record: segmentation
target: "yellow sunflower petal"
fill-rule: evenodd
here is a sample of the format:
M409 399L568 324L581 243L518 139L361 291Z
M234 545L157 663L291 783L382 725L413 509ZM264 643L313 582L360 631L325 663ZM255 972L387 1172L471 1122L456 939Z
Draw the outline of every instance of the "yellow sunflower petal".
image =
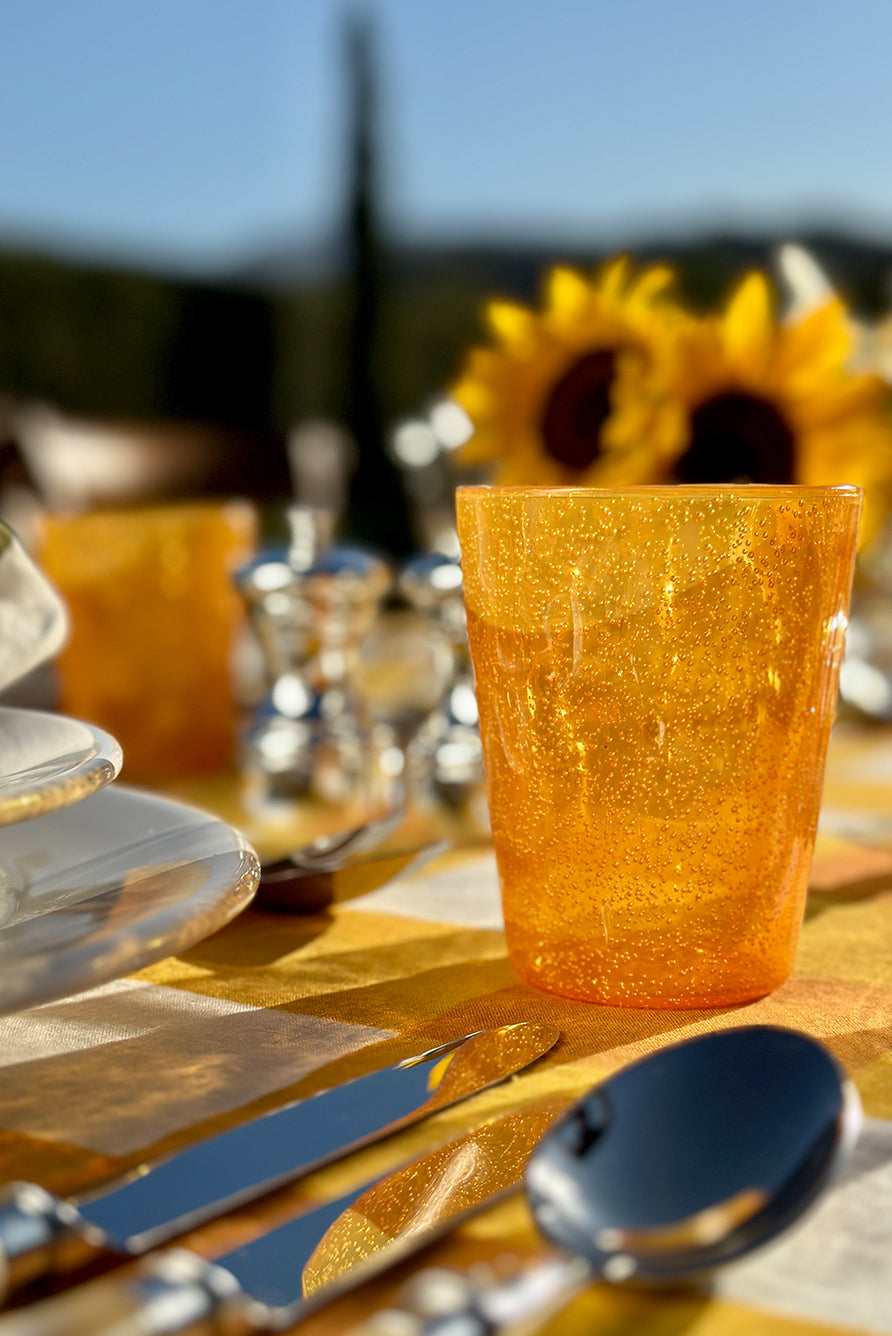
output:
M858 418L883 421L888 415L889 392L885 382L874 376L845 377L839 374L827 376L822 382L812 382L804 386L794 378L790 378L785 388L787 400L794 405L795 416L800 424L809 428L832 427Z
M619 256L608 264L602 272L599 282L597 286L606 301L615 302L620 300L628 281L630 266L628 256Z
M478 422L485 417L489 416L497 402L491 387L481 382L469 378L456 383L452 389L452 396L474 422Z
M485 313L488 324L493 333L508 347L522 347L528 343L534 328L534 316L529 310L519 305L503 301L493 301L487 305Z
M551 312L557 315L577 316L587 308L591 297L591 286L581 275L568 268L557 267L552 269L546 280L546 303Z
M830 372L844 368L852 351L853 334L844 304L837 298L821 306L800 320L783 328L779 344L778 373L785 377L805 373L812 382L818 382Z
M877 534L892 503L892 436L888 416L875 414L854 415L847 421L839 422L811 433L808 438L808 449L802 451L798 481L808 484L858 485L864 489L865 496L858 547L863 550Z
M630 295L630 299L642 304L648 304L674 284L675 280L675 271L669 267L662 265L656 265L645 271L637 280Z
M730 363L736 369L761 370L767 363L775 338L775 328L772 316L772 303L767 281L761 273L752 273L746 277L732 297L722 322L722 336Z

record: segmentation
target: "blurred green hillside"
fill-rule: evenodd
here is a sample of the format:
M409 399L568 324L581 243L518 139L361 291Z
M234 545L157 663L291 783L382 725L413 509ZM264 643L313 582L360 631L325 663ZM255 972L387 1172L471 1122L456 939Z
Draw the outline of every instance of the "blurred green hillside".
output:
M343 354L348 315L349 283L336 275L317 279L256 270L215 284L71 262L42 255L0 250L0 392L18 401L41 400L71 414L116 418L201 420L244 429L283 429L308 416L344 417L345 386L349 377ZM535 302L544 269L560 260L588 270L604 257L600 252L469 244L463 247L408 247L386 251L383 258L379 388L385 416L389 421L417 411L455 377L465 349L483 334L479 311L489 295ZM677 267L681 295L697 308L717 308L739 276L753 265L770 268L778 238L715 236L673 245L654 243L633 252L641 259L665 258ZM892 249L827 233L795 238L814 252L857 312L871 318L887 308Z

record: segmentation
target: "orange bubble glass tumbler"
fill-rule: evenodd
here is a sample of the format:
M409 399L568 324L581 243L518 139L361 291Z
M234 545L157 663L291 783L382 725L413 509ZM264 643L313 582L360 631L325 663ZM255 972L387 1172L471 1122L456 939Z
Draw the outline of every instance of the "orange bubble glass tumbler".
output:
M108 729L123 746L123 777L129 781L150 782L211 772L233 764L237 721L234 700L234 656L246 616L231 575L256 549L256 511L249 502L198 501L44 517L38 560L67 603L73 630L58 660L62 710Z
M605 1003L658 1008L717 1007L762 997L787 979L800 933L853 574L862 493L855 487L679 486L609 490L496 487L460 487L456 497L470 640L476 678L491 818L511 961L524 978L548 991Z

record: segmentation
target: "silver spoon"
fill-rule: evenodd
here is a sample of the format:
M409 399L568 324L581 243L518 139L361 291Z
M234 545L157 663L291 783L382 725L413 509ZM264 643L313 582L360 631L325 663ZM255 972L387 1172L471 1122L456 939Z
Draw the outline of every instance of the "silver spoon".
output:
M270 876L294 868L304 871L331 871L343 866L346 859L379 846L399 825L405 818L405 811L399 807L351 828L319 836L280 859L263 865L263 875Z
M702 1282L719 1265L736 1260L769 1241L799 1218L844 1163L861 1129L861 1104L855 1089L826 1048L802 1033L771 1027L744 1027L709 1034L659 1051L628 1067L593 1090L549 1128L528 1160L523 1188L540 1232L562 1252L505 1280L441 1270L421 1271L407 1289L404 1308L377 1315L362 1331L382 1336L410 1331L416 1336L483 1336L560 1308L592 1280L662 1286Z
M413 871L448 847L447 841L431 841L406 848L390 849L385 853L377 852L406 816L402 809L395 809L352 828L319 837L277 860L263 862L255 903L259 907L290 913L309 914L322 912L331 905L367 893L404 872Z

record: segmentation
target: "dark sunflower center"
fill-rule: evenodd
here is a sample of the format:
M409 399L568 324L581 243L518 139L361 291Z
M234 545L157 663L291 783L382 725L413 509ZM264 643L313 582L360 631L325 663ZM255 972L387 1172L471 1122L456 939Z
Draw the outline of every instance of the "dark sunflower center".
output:
M795 437L785 418L774 404L754 394L729 390L706 401L692 413L690 445L676 466L675 475L679 482L698 483L750 482L757 483L784 484L794 481L795 463Z
M542 421L543 440L547 454L564 466L579 471L587 469L601 454L601 430L610 413L610 393L615 374L616 351L602 349L585 355L575 362L555 384L546 405Z

